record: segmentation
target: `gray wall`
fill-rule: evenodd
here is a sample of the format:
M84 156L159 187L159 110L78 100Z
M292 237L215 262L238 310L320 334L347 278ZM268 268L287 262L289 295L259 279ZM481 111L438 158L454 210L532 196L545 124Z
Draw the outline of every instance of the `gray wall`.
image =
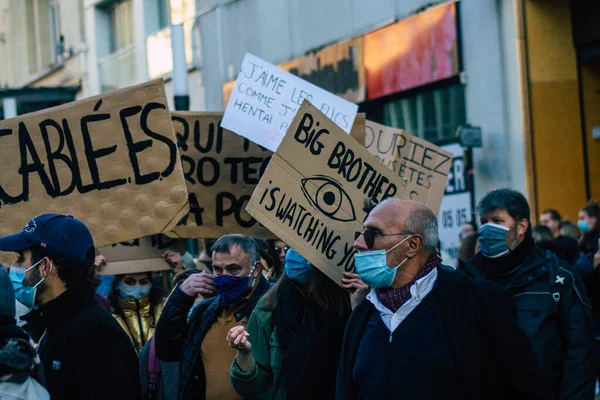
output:
M361 35L396 19L406 18L432 2L428 0L239 0L235 1L197 0L196 6L199 12L208 11L200 17L200 27L202 58L202 77L206 109L211 110L223 109L222 84L234 78L247 51L275 64L293 59L312 49L345 39ZM459 3L459 19L462 44L463 70L466 74L466 106L468 123L482 127L484 134L484 148L475 150L476 182L476 195L478 199L494 188L509 186L525 192L523 148L514 25L513 0L464 0Z

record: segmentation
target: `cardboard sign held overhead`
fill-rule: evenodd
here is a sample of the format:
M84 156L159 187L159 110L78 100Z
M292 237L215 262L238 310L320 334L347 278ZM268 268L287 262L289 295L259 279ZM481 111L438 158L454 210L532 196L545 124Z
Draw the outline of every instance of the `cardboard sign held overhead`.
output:
M385 165L392 170L409 181L407 188L409 198L427 205L436 214L438 213L444 192L449 171L452 165L452 154L445 150L435 145L401 130L378 124L367 120L366 127L365 147Z
M273 153L238 135L220 127L223 112L171 112L189 195L190 213L168 235L185 238L218 238L223 235L238 233L261 238L275 238L272 232L262 226L246 212L245 208L262 175L266 169ZM358 114L351 132L352 137L364 141L366 119L364 114Z
M182 220L182 224L173 229L173 233L180 237L218 238L225 234L239 233L251 236L264 237L272 237L272 233L258 223L245 211L245 207L269 162L273 153L230 131L221 128L220 124L223 114L219 112L172 112L171 114L181 156L183 170L189 193L190 213Z
M97 247L108 245L162 232L173 228L188 211L187 194L162 80L157 80L143 84L0 122L0 232L2 236L20 231L32 217L47 213L70 214L84 222L92 233Z
M344 131L349 134L357 112L358 106L332 94L248 53L244 59L236 82L223 117L222 126L274 152L280 143L304 99L309 100L314 104Z
M101 275L135 274L135 273L167 270L172 269L162 256L166 250L172 250L181 253L185 252L185 244L182 239L171 239L164 235L153 235L101 248L97 251L106 258L107 265L102 270Z
M357 233L362 232L362 223L367 214L363 208L366 199L378 202L390 197L407 197L406 182L384 166L361 145L348 135L308 101L304 102L251 198L247 210L250 214L332 279L340 285L344 271L354 271L354 243Z

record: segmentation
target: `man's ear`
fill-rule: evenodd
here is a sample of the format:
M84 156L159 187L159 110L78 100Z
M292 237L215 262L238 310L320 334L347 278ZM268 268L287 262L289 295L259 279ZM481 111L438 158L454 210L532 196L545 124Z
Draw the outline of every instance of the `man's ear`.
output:
M423 248L424 247L424 243L423 238L419 235L412 235L407 241L408 244L406 252L406 256L410 258L412 258L419 254Z
M523 219L518 223L517 232L518 236L520 236L520 237L525 235L528 229L530 224L528 220L527 219Z
M41 262L42 274L41 274L44 278L48 276L53 271L55 267L53 261L48 258L49 257L44 257L43 261Z

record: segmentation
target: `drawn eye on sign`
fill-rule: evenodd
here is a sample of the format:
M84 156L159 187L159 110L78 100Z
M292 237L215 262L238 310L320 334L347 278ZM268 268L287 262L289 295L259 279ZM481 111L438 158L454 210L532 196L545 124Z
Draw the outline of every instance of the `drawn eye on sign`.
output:
M316 175L310 178L305 178L301 180L302 190L305 197L313 207L325 215L334 220L342 222L350 222L356 220L356 215L353 204L350 197L345 191L339 182L332 178L324 175ZM306 184L316 185L317 189L315 193L310 193ZM345 215L340 211L347 209L350 213Z

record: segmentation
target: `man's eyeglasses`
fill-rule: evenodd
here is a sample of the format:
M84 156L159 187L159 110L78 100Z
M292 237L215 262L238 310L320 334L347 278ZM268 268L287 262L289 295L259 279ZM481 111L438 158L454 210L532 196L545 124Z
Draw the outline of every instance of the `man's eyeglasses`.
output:
M362 234L366 245L368 249L372 249L374 245L376 239L380 237L395 236L407 235L411 233L405 232L385 234L378 231L367 228L362 231L364 232L356 232L355 239L356 241Z
M290 248L290 246L286 246L288 245L281 247L275 246L274 248L275 252L279 253L283 250L286 254Z

